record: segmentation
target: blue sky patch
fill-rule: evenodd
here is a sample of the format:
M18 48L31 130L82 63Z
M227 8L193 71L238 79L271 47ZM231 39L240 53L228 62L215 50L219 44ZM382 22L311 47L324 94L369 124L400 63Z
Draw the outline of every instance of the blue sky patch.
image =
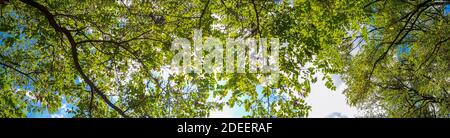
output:
M447 4L444 8L444 15L447 16L448 16L448 15L450 12L450 4Z

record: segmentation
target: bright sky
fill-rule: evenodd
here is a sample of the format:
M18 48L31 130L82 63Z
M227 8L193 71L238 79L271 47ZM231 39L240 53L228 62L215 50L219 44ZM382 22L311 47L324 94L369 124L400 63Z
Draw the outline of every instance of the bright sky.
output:
M333 117L342 118L350 117L354 117L357 113L356 108L350 107L347 103L345 95L342 93L347 86L342 81L339 76L335 75L331 78L333 78L334 83L337 88L335 92L325 87L325 82L320 80L317 83L313 84L311 89L312 91L310 95L306 99L307 103L312 106L312 112L308 116L314 118Z
M341 92L347 87L337 75L333 75L333 79L334 83L337 88L335 92L325 87L325 82L320 79L316 83L311 86L311 92L309 96L305 99L308 104L312 107L312 111L310 112L308 117L313 118L347 118L355 117L358 112L356 108L351 107L347 104L345 95ZM215 111L210 114L210 118L239 118L246 114L245 110L241 107L233 107L235 108L224 107L222 111ZM69 105L67 105L64 101L62 107L58 112L54 114L48 114L47 112L39 113L28 113L27 116L33 118L57 118L70 117L72 116L64 112L67 108L73 108ZM319 74L319 78L321 74Z
M345 95L341 92L347 87L342 81L339 76L333 75L333 79L334 83L337 88L335 92L325 87L325 82L319 79L315 84L311 85L311 91L310 95L306 98L306 102L312 107L312 111L309 114L308 118L349 118L354 117L358 114L357 108L351 107L347 104ZM245 114L245 111L240 107L228 108L230 107L226 107L221 111L216 111L211 113L211 118L238 118ZM318 74L318 75L320 79L321 74Z
M343 91L347 86L342 81L339 76L333 75L333 79L334 83L337 87L336 91L332 91L325 87L325 82L320 79L314 84L311 87L311 92L307 98L305 99L308 104L312 107L312 111L310 112L308 117L313 118L335 117L340 118L351 117L355 117L358 113L357 108L351 107L347 104L345 94L344 96ZM241 117L246 114L242 107L233 107L235 108L224 107L222 111L215 111L210 114L210 118L237 118ZM72 108L74 107L63 102L62 108L58 112L54 114L48 114L48 112L38 113L33 113L31 112L27 114L27 117L48 118L48 117L55 118L68 117L72 116L64 112L67 108ZM446 5L444 9L444 14L447 15L450 13L450 5ZM1 38L7 37L5 33L1 32L0 33ZM0 38L0 45L2 42Z

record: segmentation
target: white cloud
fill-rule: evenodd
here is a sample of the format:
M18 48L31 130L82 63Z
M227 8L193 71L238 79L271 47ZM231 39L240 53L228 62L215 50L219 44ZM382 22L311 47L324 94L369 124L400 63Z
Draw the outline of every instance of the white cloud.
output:
M339 76L333 75L334 84L338 86L335 92L325 87L325 82L320 79L314 84L311 87L311 92L307 98L306 97L306 101L311 107L312 105L312 110L309 115L310 118L317 118L340 117L355 117L358 111L355 107L350 107L347 103L346 98L343 92L347 86L342 81ZM320 73L319 76L323 76Z
M336 112L334 112L326 116L328 118L349 118L347 116L342 114L343 113Z
M347 103L345 95L344 96L343 91L347 87L340 77L340 76L336 75L332 75L333 82L337 87L336 91L333 91L325 87L325 82L320 79L315 83L311 85L311 92L308 97L305 98L306 102L312 107L312 111L310 112L308 117L313 118L345 118L349 117L351 118L357 116L358 111L355 107L350 107ZM214 111L210 114L210 118L238 118L244 115L248 115L243 108L236 107L232 108L225 106L222 111L217 111L219 110ZM211 97L207 100L212 101L222 101L218 98L213 98ZM324 75L320 73L316 77L320 78ZM227 99L229 98L225 98L221 100Z
M51 114L50 117L53 118L64 118L64 115L62 114Z
M69 105L67 103L63 103L60 109L61 111L65 111L69 108L67 106Z
M228 107L229 106L225 106L222 111L218 111L218 110L212 112L209 117L212 118L237 118L240 116L235 116L233 113L233 109Z

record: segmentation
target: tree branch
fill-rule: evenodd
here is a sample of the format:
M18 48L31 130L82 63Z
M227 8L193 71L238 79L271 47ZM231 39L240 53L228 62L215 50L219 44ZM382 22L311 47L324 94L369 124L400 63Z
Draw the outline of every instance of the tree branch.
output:
M36 81L30 76L30 73L26 73L16 68L15 68L12 66L8 64L1 62L0 61L0 65L3 65L1 66L7 67L19 73L20 74L21 74L28 78L34 82Z
M416 17L415 21L411 24L415 24L422 12L426 10L427 8L420 10L423 7L428 7L426 4L432 0L428 0L428 1L422 3L418 5L418 6L410 15L405 24L392 42L384 53L377 59L373 65L369 75L367 81L370 81L371 78L375 69L380 61L385 57L390 50L396 43L398 41L400 41L401 42L407 35L411 30L412 29L407 29L407 27L412 18L415 14L415 13L419 12ZM403 33L406 29L406 33L401 37L400 37Z
M260 28L259 29L260 25L259 13L256 6L255 0L252 0L252 3L255 13L257 25L256 24L257 30L258 35L259 33L260 38L262 38Z
M202 24L202 20L205 13L209 5L210 1L211 0L208 0L203 9L201 15L199 19L198 28L199 29L201 29Z
M71 46L71 49L72 59L75 65L75 69L76 69L83 79L103 100L103 101L116 111L123 117L128 118L128 117L119 107L115 106L101 90L96 87L96 86L83 71L78 58L77 44L74 39L70 32L70 31L63 27L59 26L54 18L54 15L44 6L34 1L30 0L19 0L22 2L39 10L45 16L49 23L55 30L55 31L63 33L67 38Z
M90 96L89 111L89 117L92 118L92 105L94 97L94 91L92 88L90 92L91 95Z
M419 66L416 70L422 69L421 68L422 66L428 62L440 46L441 44L445 42L450 40L450 37L446 39L437 43L433 49L434 50L430 53L432 54L429 54L425 61L419 65Z

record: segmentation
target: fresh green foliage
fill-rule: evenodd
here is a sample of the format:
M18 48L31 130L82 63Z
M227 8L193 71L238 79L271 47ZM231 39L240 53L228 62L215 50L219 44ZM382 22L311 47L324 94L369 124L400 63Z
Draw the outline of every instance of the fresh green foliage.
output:
M351 104L367 110L370 113L366 116L385 117L449 117L450 113L450 61L449 51L450 49L450 30L449 17L444 15L443 8L448 2L429 0L420 0L416 1L374 1L364 6L369 18L364 22L360 24L362 28L358 37L364 41L363 44L352 43L342 46L346 61L345 73L344 78L348 85L346 92L350 105ZM356 54L349 54L354 49L360 49Z
M291 6L288 1L278 4L271 0L166 0L162 1L128 0L109 1L103 0L15 0L1 5L0 30L2 34L0 52L0 117L25 117L27 112L47 111L52 114L59 109L63 98L76 107L67 111L78 117L208 117L213 110L221 110L225 106L235 107L240 106L250 113L247 117L306 117L312 108L303 101L311 91L311 85L319 79L326 80L326 87L335 90L330 74L342 73L348 86L346 93L350 104L361 107L373 106L373 111L380 111L391 117L449 117L449 67L449 18L443 15L442 6L445 2L430 1L334 0L295 0ZM172 57L177 53L169 49L174 38L193 38L194 29L202 30L204 38L211 36L225 40L229 38L277 38L286 46L280 49L280 76L276 83L268 85L261 84L262 78L272 74L260 73L198 73L176 74L168 70ZM363 45L353 44L354 40L364 40ZM360 50L354 54L350 54L355 46ZM316 78L319 72L324 74L322 78ZM233 65L238 66L236 62L225 62ZM256 91L257 87L262 87L262 91Z

